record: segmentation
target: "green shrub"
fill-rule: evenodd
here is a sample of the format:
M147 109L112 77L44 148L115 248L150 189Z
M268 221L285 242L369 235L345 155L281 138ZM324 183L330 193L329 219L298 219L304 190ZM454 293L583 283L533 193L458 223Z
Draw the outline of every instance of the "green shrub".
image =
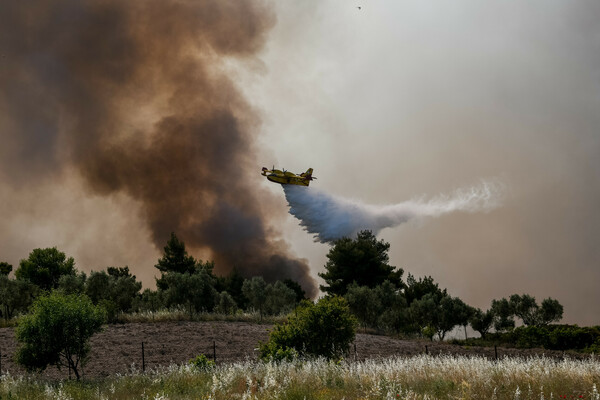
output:
M213 360L209 360L204 354L200 354L195 358L190 360L189 363L191 365L195 368L200 371L206 371L211 369L215 367L215 363Z
M544 326L524 326L518 327L509 332L489 334L487 336L488 341L500 344L516 346L516 347L527 348L539 347L551 350L584 350L587 352L593 352L593 346L597 344L600 339L600 327L580 327L576 325L548 325Z
M290 316L286 323L276 325L270 333L268 342L259 346L262 359L272 360L293 358L298 355L317 357L321 356L329 359L342 357L349 349L350 345L354 339L357 321L350 311L346 302L342 297L325 297L316 304L305 301L296 309L296 313Z
M90 337L100 331L105 318L104 311L101 307L94 306L89 298L84 295L66 295L58 291L54 291L49 294L40 297L34 302L31 312L20 320L16 333L17 340L22 344L16 355L17 362L30 371L42 371L49 365L64 366L73 370L77 378L80 379L79 370L85 361L90 349L89 342Z

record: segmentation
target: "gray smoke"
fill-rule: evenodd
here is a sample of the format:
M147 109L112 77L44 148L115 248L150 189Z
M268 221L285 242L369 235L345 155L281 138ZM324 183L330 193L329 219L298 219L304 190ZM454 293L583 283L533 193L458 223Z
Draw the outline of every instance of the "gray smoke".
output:
M316 188L290 185L283 185L286 198L290 207L289 212L298 219L305 230L314 235L315 241L324 242L330 242L343 237L354 237L359 231L367 229L376 234L384 228L395 227L411 220L432 217L437 217L454 212L487 212L501 205L504 189L504 185L499 181L483 181L479 184L471 187L458 189L450 194L444 194L428 199L423 197L389 205L372 205L330 194Z

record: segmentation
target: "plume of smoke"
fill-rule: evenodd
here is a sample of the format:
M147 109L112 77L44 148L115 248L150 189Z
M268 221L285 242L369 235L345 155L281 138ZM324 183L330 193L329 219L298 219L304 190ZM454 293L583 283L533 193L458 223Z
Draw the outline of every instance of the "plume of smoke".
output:
M253 61L275 22L273 14L261 0L210 0L206 1L120 0L34 0L26 2L10 2L3 5L0 20L0 47L3 53L0 83L0 133L4 148L0 150L0 165L13 185L33 185L39 180L56 180L58 188L62 170L77 170L91 193L107 196L123 192L138 202L157 248L163 248L171 232L175 232L190 248L209 253L216 263L217 272L224 273L236 267L244 276L262 275L267 279L291 278L300 282L309 295L316 294L316 285L309 273L307 261L290 255L288 245L277 240L278 233L266 223L271 217L263 211L271 200L257 194L252 181L255 171L254 142L259 122L257 115L225 71L225 60ZM114 239L130 241L134 247L137 234L132 231L130 237Z
M411 220L429 217L436 217L449 213L460 211L469 213L490 211L501 204L503 189L502 182L482 181L479 185L458 189L450 194L443 194L428 200L424 198L415 199L392 205L371 205L329 194L316 188L290 185L283 185L286 198L290 207L289 212L297 218L306 231L314 235L315 241L324 242L330 242L343 237L353 237L361 230L369 229L376 234L383 229L397 226Z

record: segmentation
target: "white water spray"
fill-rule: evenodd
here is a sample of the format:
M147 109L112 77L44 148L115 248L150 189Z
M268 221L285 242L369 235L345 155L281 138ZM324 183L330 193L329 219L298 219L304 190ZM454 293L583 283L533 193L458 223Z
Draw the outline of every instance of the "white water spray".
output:
M438 216L457 211L472 213L477 212L487 212L501 205L503 191L503 185L499 182L482 181L479 185L456 190L450 194L437 196L428 200L423 198L411 200L392 205L371 205L329 194L313 187L307 187L291 185L282 185L290 208L289 212L297 218L306 231L314 235L315 241L328 242L344 237L354 237L359 231L367 229L376 234L384 228L394 227L411 220Z

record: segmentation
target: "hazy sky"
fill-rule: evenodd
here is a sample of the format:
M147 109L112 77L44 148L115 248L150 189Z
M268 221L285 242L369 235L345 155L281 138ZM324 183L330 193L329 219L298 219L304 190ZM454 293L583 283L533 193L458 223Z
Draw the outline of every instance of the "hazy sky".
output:
M126 264L149 286L169 228L162 215L163 195L147 188L177 180L179 175L154 177L148 167L161 153L145 149L141 158L119 149L116 154L135 159L122 171L119 161L109 160L110 170L129 176L116 182L92 174L88 156L87 133L77 129L82 106L62 99L65 86L52 83L62 76L51 51L61 52L56 59L83 76L84 85L76 81L66 86L70 97L86 91L103 99L89 104L112 118L94 137L110 137L112 147L125 145L104 131L126 131L142 143L153 140L166 122L169 132L188 131L186 123L199 124L194 113L213 115L230 106L245 139L229 150L229 142L202 138L202 143L224 152L199 164L190 162L191 176L204 175L190 183L202 188L182 191L183 207L174 226L189 234L195 257L230 260L228 248L194 233L197 226L212 233L203 210L205 202L236 206L239 197L256 199L240 208L246 222L253 214L262 222L252 226L269 236L263 246L281 255L291 270L302 271L306 263L314 279L324 266L329 245L317 243L289 215L282 189L260 178L260 167L274 165L299 172L312 167L318 180L310 184L331 193L373 204L392 204L422 196L431 197L486 180L501 180L506 188L502 207L486 213L456 213L383 230L380 237L391 243L391 263L417 276L428 275L473 306L488 308L492 299L522 293L558 299L565 307L565 323L600 324L600 216L600 31L600 3L593 1L378 1L301 1L262 2L236 15L235 24L245 28L238 37L220 25L243 2L230 2L210 19L181 23L176 36L156 39L156 34L172 35L161 24L135 35L134 49L144 48L144 69L120 70L120 63L99 64L90 71L68 62L73 41L61 36L42 52L31 44L30 25L21 25L19 40L1 39L0 80L4 94L0 95L1 183L0 258L16 266L33 248L55 246L76 259L77 267L85 271ZM196 23L206 25L197 30L210 45L189 44L185 49L210 54L178 71L181 54L163 53L190 35L179 31ZM190 12L162 10L146 17L174 21ZM204 2L181 2L202 15ZM32 21L49 11L41 8L21 21ZM124 73L118 82L102 78L114 72ZM48 30L67 29L58 17ZM138 13L135 9L125 12L121 22ZM108 39L108 43L121 43L117 35ZM113 59L110 47L99 49ZM180 125L167 125L174 115ZM145 43L158 53L146 53ZM74 43L85 46L87 36ZM43 123L53 121L51 133ZM221 34L238 39L222 41ZM203 80L193 73L200 68Z

